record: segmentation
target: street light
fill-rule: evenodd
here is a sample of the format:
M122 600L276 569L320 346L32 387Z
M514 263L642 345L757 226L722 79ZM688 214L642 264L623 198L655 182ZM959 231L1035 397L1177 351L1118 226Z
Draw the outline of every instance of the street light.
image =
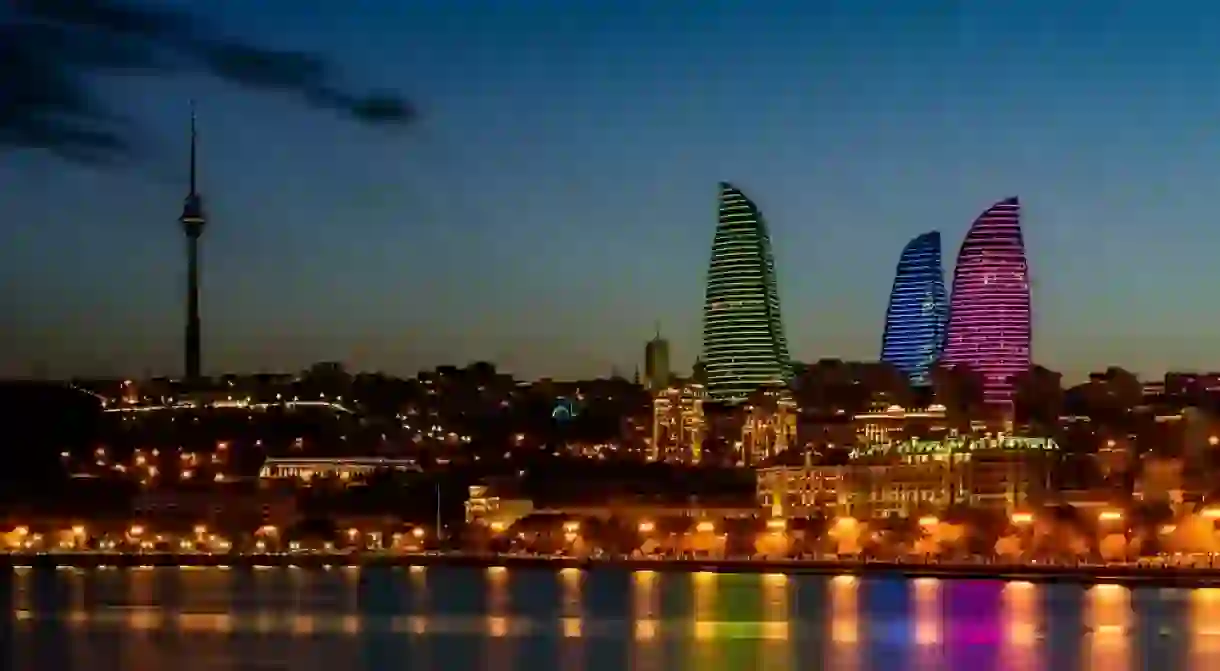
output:
M655 524L650 521L644 521L639 523L638 527L639 533L652 533L655 529Z
M1016 512L1011 515L1011 520L1013 524L1020 525L1027 525L1033 522L1033 514L1028 512Z
M709 533L715 531L715 526L712 522L708 521L701 521L696 526L696 532L702 532Z
M1098 519L1101 522L1111 522L1122 521L1124 517L1122 512L1113 510L1107 510L1099 512Z

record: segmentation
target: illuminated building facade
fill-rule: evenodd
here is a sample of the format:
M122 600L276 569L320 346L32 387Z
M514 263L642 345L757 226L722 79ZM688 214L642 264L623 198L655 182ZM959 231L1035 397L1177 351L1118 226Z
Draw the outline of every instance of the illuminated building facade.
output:
M1027 265L1020 222L1020 206L1016 197L998 202L982 214L973 224L962 243L955 267L946 342L941 362L947 365L966 365L983 377L984 400L989 404L1010 406L1013 394L1013 377L1029 369L1031 362L1032 330L1031 299Z
M738 460L741 465L755 466L765 463L796 444L798 407L791 393L786 387L775 387L756 391L742 408L744 415Z
M797 517L824 512L864 519L895 515L908 517L936 513L955 503L1010 513L1023 508L1047 490L1049 472L1059 447L1052 439L998 436L970 439L916 440L879 444L854 450L849 464L791 466L760 469L756 478L759 505Z
M788 384L790 378L790 359L783 328L772 247L763 217L756 205L739 190L728 183L720 183L719 216L708 272L704 310L702 358L710 400L721 402L741 402L760 387Z
M908 377L913 385L922 386L929 384L929 374L943 348L949 305L943 274L940 233L933 231L918 236L906 245L899 260L886 314L881 355L881 360L893 365Z
M687 384L680 387L669 387L655 394L653 400L653 429L647 457L648 461L661 461L692 464L699 463L702 458L703 443L706 436L706 419L703 406L707 398L705 387L697 384Z
M916 409L909 409L894 405L876 408L870 412L854 415L852 419L856 429L857 443L865 445L875 444L914 438L944 438L950 430L946 417L946 408L942 405L935 404L926 408Z
M521 497L507 497L494 486L482 485L474 485L469 487L467 499L465 503L466 523L475 523L484 525L494 532L499 533L511 526L517 521L532 514L535 510L531 500Z
M418 472L423 471L416 461L408 459L395 459L378 457L318 458L266 458L260 472L260 479L289 479L307 482L316 478L335 478L343 482L358 480L384 471L403 472Z

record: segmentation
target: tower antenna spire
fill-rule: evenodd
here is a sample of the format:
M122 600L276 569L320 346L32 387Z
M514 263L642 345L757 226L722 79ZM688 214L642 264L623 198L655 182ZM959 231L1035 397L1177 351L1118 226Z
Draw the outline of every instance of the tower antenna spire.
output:
M194 98L190 102L190 157L189 180L190 195L197 195L197 119L196 104Z

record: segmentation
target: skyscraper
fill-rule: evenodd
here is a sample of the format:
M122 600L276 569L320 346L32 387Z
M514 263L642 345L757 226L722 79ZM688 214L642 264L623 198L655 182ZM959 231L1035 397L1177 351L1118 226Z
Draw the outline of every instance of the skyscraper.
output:
M957 259L952 287L949 324L941 362L947 365L967 365L982 376L985 401L990 404L1010 405L1013 392L1012 377L1030 368L1032 337L1030 285L1020 223L1020 206L1016 197L998 202L983 213L972 225L963 242Z
M893 365L908 377L913 385L923 386L929 383L929 372L939 357L943 348L948 309L948 298L944 283L940 233L934 231L920 235L909 242L903 250L899 260L886 314L881 355L881 360Z
M719 213L707 278L703 325L703 356L709 398L718 402L740 402L761 387L787 384L790 378L790 360L782 323L774 260L768 232L761 212L741 191L723 181L719 186Z
M669 342L660 335L660 327L658 323L655 336L645 346L645 368L644 383L647 389L654 392L667 388L670 382Z
M184 356L184 373L187 380L197 380L201 373L201 323L199 305L199 272L198 257L199 239L206 224L206 219L202 197L197 190L197 138L195 112L192 104L190 142L189 190L184 202L183 209L179 221L187 238L188 275L187 288L187 318L185 331Z

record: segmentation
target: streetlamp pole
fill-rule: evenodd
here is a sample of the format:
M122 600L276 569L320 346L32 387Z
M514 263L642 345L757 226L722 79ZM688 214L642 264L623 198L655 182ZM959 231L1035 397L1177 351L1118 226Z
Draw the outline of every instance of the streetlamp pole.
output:
M441 523L441 490L439 480L435 485L436 511L436 532L438 543L443 539L443 533Z

